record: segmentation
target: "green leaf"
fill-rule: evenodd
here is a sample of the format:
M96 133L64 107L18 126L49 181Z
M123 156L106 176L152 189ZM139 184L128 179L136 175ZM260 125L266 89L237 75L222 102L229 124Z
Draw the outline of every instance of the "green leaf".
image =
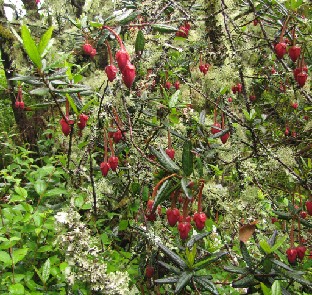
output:
M153 147L151 146L149 146L151 153L155 155L162 166L168 171L172 173L174 172L178 172L180 170L178 166L172 160L160 146L160 152Z
M219 295L219 293L215 285L211 281L210 276L204 275L206 276L194 276L194 278L193 278L196 282L202 286L203 290L204 291L208 291L212 294L215 295Z
M198 234L191 237L191 240L190 238L186 245L186 247L190 247L189 248L193 247L194 244L198 241L209 235L212 232L207 232L199 234Z
M50 274L51 265L50 263L50 259L48 258L44 264L42 270L42 279L44 284L48 281Z
M67 98L69 103L71 107L77 116L78 114L79 116L79 112L73 99L69 94L66 94L66 98Z
M18 263L19 261L23 260L23 259L26 255L28 251L28 248L21 248L23 249L18 249L13 251L12 256L14 264Z
M128 220L120 220L119 223L119 228L117 228L121 231L125 230L127 229L129 224Z
M172 284L177 282L178 281L178 277L168 277L166 278L160 279L156 279L154 282L158 284Z
M49 94L49 88L43 87L41 88L36 88L30 91L29 93L32 95L45 96Z
M54 27L53 29L52 25L42 36L39 43L38 47L38 51L40 55L41 56L42 56L48 44L51 39Z
M283 212L281 211L277 211L273 210L273 214L274 212L278 217L280 219L286 220L290 220L292 217L290 213Z
M181 186L185 195L188 199L192 199L192 195L191 195L189 190L187 186L189 182L190 181L186 178L184 176L181 180Z
M244 242L240 241L240 249L244 260L248 266L248 267L252 267L253 265L253 263L250 255L246 246Z
M46 197L51 196L60 196L67 193L68 191L66 189L62 188L55 188L51 189L48 189L50 190L46 191L45 195Z
M248 276L244 277L241 279L233 282L232 285L235 288L247 288L255 285L259 283L254 279L255 278L251 275L246 275Z
M16 193L25 199L26 199L27 195L27 192L24 188L16 186L14 188Z
M279 281L277 280L275 281L274 282L271 288L272 293L270 294L275 295L282 295L281 286Z
M248 274L249 272L248 268L244 268L231 265L228 265L223 267L224 269L225 270L232 273L244 274Z
M133 20L137 18L137 17L141 12L137 10L135 11L131 10L127 10L125 13L120 16L116 17L116 21L119 22L120 25L125 25L132 21Z
M170 179L168 180L167 180L163 183L162 184L158 190L156 195L152 210L152 213L156 211L158 205L164 201L164 200L169 199L170 195L177 187L178 186L173 184L175 183Z
M22 25L21 28L21 35L23 42L23 46L27 54L33 63L40 69L42 68L42 63L40 55L37 47L35 41L34 41L28 28L26 25Z
M165 268L170 272L176 273L176 274L180 273L180 270L174 266L166 263L162 261L157 261L157 263L161 265L161 266Z
M271 247L271 251L274 252L285 243L285 241L289 238L286 236L283 237L277 240L273 247Z
M193 268L200 269L204 268L205 266L209 265L214 262L218 260L225 255L229 254L227 253L229 252L218 251L220 252L214 253L209 257L210 258L204 259L196 263Z
M191 249L190 251L188 246L187 248L186 246L186 257L190 268L192 268L192 267L194 264L195 259L196 255L196 250L197 248L195 243Z
M260 285L261 285L261 289L263 293L263 295L272 295L271 292L270 288L268 288L265 284L261 282Z
M179 90L178 90L174 92L170 98L168 104L169 108L174 108L176 105L178 101L181 91Z
M10 256L7 252L3 251L0 251L0 262L1 260L4 264L9 265L13 264L12 263L11 257Z
M268 254L272 253L272 250L270 246L266 240L261 240L259 243L261 248L262 248L264 252Z
M22 284L18 283L10 285L9 290L10 294L19 295L25 294L24 286Z
M40 196L44 194L47 188L47 185L45 181L41 179L37 179L34 185L35 190Z
M153 24L151 27L156 31L163 33L172 33L177 31L179 30L175 27L167 25L161 24Z
M160 249L174 262L182 269L184 269L188 266L187 265L183 259L181 258L175 253L169 249L169 248L162 244L158 242L157 244Z
M135 52L138 53L142 53L143 49L144 51L145 44L145 40L144 35L142 31L143 30L139 30L137 34L136 40L135 43Z
M182 163L182 167L183 171L186 176L190 176L192 174L193 170L193 160L192 145L191 141L188 141L188 140L184 142L183 146Z
M174 290L174 294L179 294L183 289L189 283L193 276L193 273L191 272L183 272L180 276L177 282L175 292Z

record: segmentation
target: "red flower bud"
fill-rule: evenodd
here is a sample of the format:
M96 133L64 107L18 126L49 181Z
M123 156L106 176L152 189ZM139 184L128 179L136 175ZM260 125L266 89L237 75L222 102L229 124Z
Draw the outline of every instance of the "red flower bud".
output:
M63 117L60 121L61 126L63 134L66 136L68 136L70 134L71 128L69 124L68 123L68 118L65 119L67 119L66 121Z
M172 208L174 209L168 208L166 212L167 218L169 225L173 227L174 226L175 226L179 219L180 215L180 213L178 209L176 208Z
M286 252L288 260L290 264L294 264L296 262L297 254L298 256L297 249L298 248L289 248Z
M221 140L223 144L225 144L230 136L230 133L229 132L225 133L225 134L221 136Z
M307 211L310 216L312 216L312 201L308 200L309 201L305 201L307 202L305 203Z
M86 115L82 113L82 114L79 115L79 122L77 124L79 129L82 130L84 129L87 123L89 117Z
M91 53L93 49L92 45L88 43L85 43L82 48L85 54L90 55L91 55Z
M20 102L19 101L15 101L15 108L19 108L20 106Z
M130 57L127 51L123 48L122 48L116 53L115 58L118 64L118 66L121 72L122 72L124 68L127 64L130 59Z
M148 278L152 278L154 274L154 267L150 266L147 266L145 272L146 277Z
M112 64L110 65L109 65L105 67L105 71L107 75L109 81L112 82L113 82L116 77L117 71L118 71L116 67Z
M122 139L122 133L120 129L117 130L117 131L113 133L113 139L116 144Z
M90 57L93 58L94 58L94 57L97 53L96 49L94 48L93 48L90 54Z
M100 168L103 176L106 177L110 169L111 168L109 163L107 162L103 162L100 164Z
M124 68L122 72L122 78L126 86L130 89L132 85L135 78L136 74L135 66L128 62Z
M216 123L213 124L211 128L211 133L214 134L215 134L221 131L221 125L220 124L216 122ZM213 126L217 127L218 128L214 128Z
M173 149L166 149L166 153L170 159L174 159L175 154L175 150Z
M108 160L108 162L110 166L113 171L117 171L116 170L118 166L118 157L115 156L111 156Z
M198 230L202 230L205 226L205 222L207 218L205 213L203 212L197 213L199 212L195 213L193 217L193 221L195 222L196 227Z
M284 55L285 55L287 51L287 47L286 43L281 42L277 44L276 44L274 48L275 50L276 56L280 59L282 59Z
M190 223L188 222L179 222L178 225L178 229L180 236L180 237L182 240L186 240L188 237L188 235L191 229L192 228Z
M297 75L297 79L296 79L299 86L302 87L304 86L308 77L307 73L303 71L301 72Z
M304 258L305 254L306 250L307 250L305 246L299 246L296 248L297 252L297 256L301 262Z
M174 84L175 89L178 90L180 87L180 82L178 81L177 80Z
M299 57L301 52L301 48L297 46L293 46L289 48L288 54L292 61L295 62L296 62Z
M165 88L169 90L171 88L171 84L168 80L165 84Z

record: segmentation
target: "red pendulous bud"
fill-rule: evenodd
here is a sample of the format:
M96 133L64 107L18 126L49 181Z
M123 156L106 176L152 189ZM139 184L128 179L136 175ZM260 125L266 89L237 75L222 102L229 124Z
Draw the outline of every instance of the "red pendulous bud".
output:
M174 209L168 208L170 209L167 209L166 213L168 222L171 227L175 226L178 221L180 217L180 213L178 209L176 208L172 208Z
M168 80L165 84L165 87L168 91L171 87L171 84Z
M116 53L115 58L118 64L118 66L121 72L122 72L125 67L130 59L130 57L128 53L125 49L126 48L122 48Z
M308 200L309 201L305 201L307 202L305 203L307 211L310 216L312 216L312 201Z
M297 248L289 248L286 252L288 260L290 264L295 264L297 257L298 253L297 252Z
M195 213L193 217L193 221L195 222L196 227L198 230L202 230L205 226L205 222L207 218L205 213L203 212L198 212L196 213Z
M68 120L65 120L63 117L60 121L61 126L63 134L66 136L68 136L70 134L71 128L69 124L68 125Z
M147 266L145 270L145 274L147 278L152 278L154 274L154 267L150 266Z
M118 157L114 156L110 156L112 157L109 157L108 162L110 166L113 171L117 171L116 170L118 166L118 161L119 163Z
M300 261L302 261L304 258L306 250L307 250L305 246L299 246L296 248L297 252L297 256Z
M221 125L220 124L216 122L216 123L213 124L211 128L211 133L214 134L219 133L217 132L223 131L221 129Z
M82 113L82 114L79 115L79 122L77 124L79 129L82 130L84 129L86 125L89 118L88 116Z
M225 144L230 136L230 133L229 132L225 133L225 134L221 136L221 140L223 144Z
M281 42L277 44L276 44L274 48L275 50L276 56L280 59L284 58L283 57L287 52L287 47L286 43Z
M123 81L127 87L128 88L130 89L133 83L136 76L136 71L135 66L128 62L124 68L122 72L122 77Z
M112 82L113 82L116 77L117 71L118 71L116 67L112 64L110 65L109 65L105 67L105 71L109 81Z
M191 226L190 222L179 222L178 225L178 229L180 236L180 237L182 240L186 240L188 237L188 235L192 227Z
M296 62L299 57L301 52L301 48L297 46L293 46L289 48L288 53L289 56L293 62Z
M177 80L174 84L175 89L178 90L180 87L180 82L178 81Z
M82 48L84 53L88 55L91 55L91 53L93 49L92 45L88 43L85 43Z
M93 58L94 58L94 57L97 53L96 49L94 48L93 48L90 54L90 57Z
M111 168L109 163L107 162L103 162L100 164L100 168L103 176L106 177L110 169Z
M174 159L175 154L175 150L173 149L166 149L166 153L170 159Z
M303 71L301 72L297 75L297 79L296 79L299 86L302 87L304 86L308 77L307 73Z
M117 131L113 133L113 139L116 144L119 143L119 142L122 138L122 133L120 129L117 130Z

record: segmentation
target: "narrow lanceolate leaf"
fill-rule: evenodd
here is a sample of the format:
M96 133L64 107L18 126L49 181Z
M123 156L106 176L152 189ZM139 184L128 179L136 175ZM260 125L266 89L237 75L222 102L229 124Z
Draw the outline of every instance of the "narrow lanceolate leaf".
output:
M279 267L280 267L289 271L293 271L293 269L284 263L280 261L275 259L271 259L271 260L273 263L274 264ZM276 269L279 269L275 267L273 267Z
M50 262L49 257L44 264L43 266L42 273L42 277L43 283L46 283L48 281L50 274Z
M182 161L182 165L183 171L186 176L190 176L193 171L193 159L192 146L191 142L187 140L187 141L184 142L183 148Z
M286 236L282 237L282 238L277 240L273 247L271 249L273 253L275 251L284 244L288 237Z
M243 278L232 283L232 286L235 288L247 288L255 285L259 282L256 281L252 275L246 275L248 276L244 277Z
M67 98L69 103L71 107L77 116L79 113L79 112L75 103L72 97L68 94L66 94L66 98Z
M209 235L212 232L207 232L199 234L198 234L191 237L191 239L187 242L186 247L190 248L193 247L194 244L198 241Z
M174 266L169 264L162 261L157 261L157 263L161 265L161 266L165 268L169 271L177 274L181 271L180 270Z
M174 292L174 294L178 294L185 288L192 278L193 277L193 273L191 272L183 272L180 276L178 282L177 280L176 288Z
M195 282L201 285L203 289L201 290L205 291L209 291L211 294L215 295L219 295L218 291L216 287L211 280L209 276L194 276L194 278Z
M185 195L188 199L192 199L192 195L191 195L190 191L187 186L189 182L190 181L186 178L182 178L181 181L181 186Z
M172 251L167 247L164 245L160 243L157 243L158 247L176 264L182 269L184 269L188 266L187 265L184 260L177 255L177 254Z
M170 195L168 192L168 191L172 185L172 180L170 179L168 180L167 180L163 183L162 184L158 190L156 195L155 198L154 203L152 208L152 212L154 212L159 204L167 198L169 199Z
M35 41L34 41L28 28L26 25L22 25L21 30L21 35L23 42L23 46L27 54L32 62L40 69L42 68L42 63L38 48L36 45Z
M137 34L136 40L135 43L135 52L138 53L142 53L143 49L144 51L145 44L145 40L143 32L140 29Z
M151 26L153 27L152 28L156 31L163 33L172 33L177 31L179 30L175 27L167 25L161 24L155 24Z
M52 25L42 36L38 46L38 51L40 55L41 57L46 48L52 36L53 29Z
M160 279L156 279L154 282L158 284L172 284L177 282L178 281L178 277L168 277L166 278Z
M274 213L279 216L277 217L280 219L286 220L290 220L292 217L293 216L289 213L288 213L281 211L277 211L273 210L273 214Z
M248 266L248 267L252 267L253 265L251 257L246 246L244 242L240 241L240 249L244 260Z
M49 95L49 88L48 88L42 87L44 88L36 88L32 90L29 92L31 95L46 96L48 93Z
M239 267L231 265L226 265L228 266L224 266L224 270L225 270L232 273L244 274L248 274L249 272L250 271L246 268Z
M172 173L174 172L178 172L179 171L179 167L173 162L165 152L166 151L160 152L158 150L151 146L149 146L149 148L152 154L154 154L157 158L160 164L168 171Z

